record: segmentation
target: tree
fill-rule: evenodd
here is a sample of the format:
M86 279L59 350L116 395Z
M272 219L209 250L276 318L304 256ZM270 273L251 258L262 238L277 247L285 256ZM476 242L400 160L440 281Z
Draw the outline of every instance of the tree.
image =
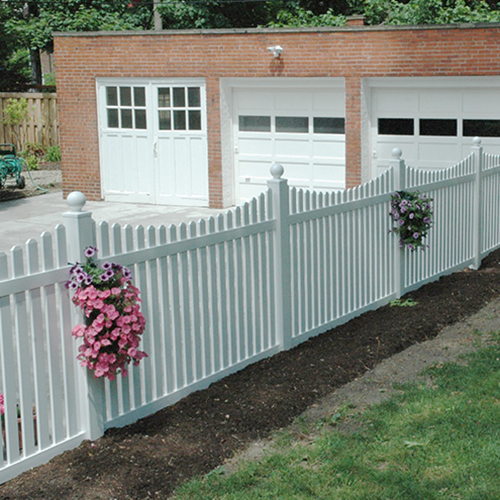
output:
M6 6L0 1L0 91L7 91L16 89L22 87L28 83L29 79L29 57L27 51L17 47L15 41L6 30L5 25L9 18L9 12Z
M3 27L6 35L30 52L31 70L31 79L33 84L41 85L40 50L49 52L53 51L53 40L52 33L56 31L97 31L128 30L148 28L152 19L152 10L149 3L134 5L121 0L29 0L25 2L17 0L4 0L2 3L5 16L5 23Z

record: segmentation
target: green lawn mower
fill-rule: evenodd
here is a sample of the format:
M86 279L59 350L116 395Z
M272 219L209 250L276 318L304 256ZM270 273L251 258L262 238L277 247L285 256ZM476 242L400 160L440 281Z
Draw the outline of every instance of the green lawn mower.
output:
M8 177L15 178L16 186L20 189L24 189L25 185L25 179L22 174L23 166L26 162L23 158L17 156L15 146L10 143L0 143L0 190L4 187Z

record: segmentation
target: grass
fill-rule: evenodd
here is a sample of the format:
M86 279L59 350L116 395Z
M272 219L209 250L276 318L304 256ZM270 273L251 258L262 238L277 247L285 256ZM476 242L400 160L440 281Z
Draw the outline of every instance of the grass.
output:
M176 500L217 499L231 500L272 499L407 500L458 499L498 500L500 496L500 345L497 337L494 344L467 356L467 363L439 365L426 370L431 382L400 386L400 394L359 414L347 407L324 421L318 436L311 444L302 444L292 435L282 434L276 451L270 452L262 461L243 464L235 474L225 475L217 470L178 489Z

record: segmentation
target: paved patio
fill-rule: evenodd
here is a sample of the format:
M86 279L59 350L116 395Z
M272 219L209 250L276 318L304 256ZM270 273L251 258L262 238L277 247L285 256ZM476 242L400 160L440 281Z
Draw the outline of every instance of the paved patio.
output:
M62 192L56 192L22 199L0 202L0 252L8 253L12 247L16 245L23 246L29 238L37 239L45 231L52 231L58 224L62 224L62 213L69 211L69 207L62 196ZM129 224L133 226L142 225L146 227L150 225L158 226L163 224L167 227L171 224L194 221L216 215L223 211L214 209L191 207L183 207L87 201L84 210L92 212L95 222L105 221L111 223Z

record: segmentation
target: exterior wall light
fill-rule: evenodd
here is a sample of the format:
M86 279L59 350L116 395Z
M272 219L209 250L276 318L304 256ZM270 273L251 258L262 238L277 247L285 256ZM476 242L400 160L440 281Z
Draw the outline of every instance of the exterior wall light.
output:
M279 58L282 53L284 49L279 45L275 45L277 46L272 46L267 48L267 49L274 57L275 58Z

